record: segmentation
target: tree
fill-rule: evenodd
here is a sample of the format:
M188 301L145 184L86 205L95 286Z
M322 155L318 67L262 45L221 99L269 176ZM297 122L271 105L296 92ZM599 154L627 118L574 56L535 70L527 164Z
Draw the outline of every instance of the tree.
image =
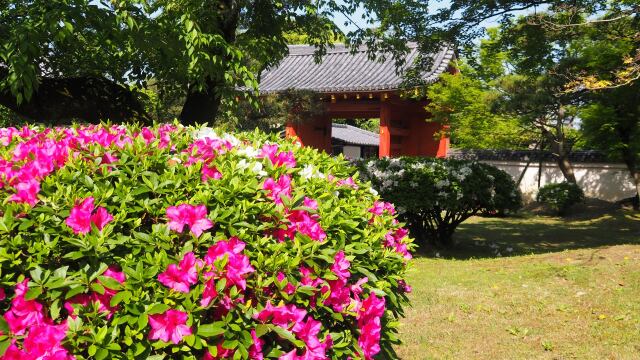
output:
M637 192L634 202L634 207L640 210L640 200L637 195L640 191L640 83L636 81L620 82L619 72L607 72L612 68L620 68L629 65L626 60L640 49L640 39L637 35L640 31L640 23L638 19L628 19L612 23L601 24L605 31L593 30L586 32L585 36L574 44L578 52L578 61L576 67L582 69L585 73L598 74L600 79L606 83L602 86L596 87L582 86L582 90L574 91L584 98L584 104L579 111L585 137L593 147L606 151L612 158L622 160L626 165L635 184Z
M494 103L500 95L496 87L482 80L474 69L462 62L459 74L443 74L438 81L427 88L427 96L430 101L426 109L434 116L431 120L440 122L448 126L448 132L453 147L465 149L510 149L526 147L536 140L521 124L517 117L499 114L494 111Z
M563 92L567 80L564 76L564 61L570 54L559 33L536 30L522 18L504 24L502 28L489 29L489 36L481 41L469 58L469 62L473 67L464 65L460 75L443 75L441 83L430 86L428 92L431 103L428 107L437 120L443 121L451 126L452 142L461 142L463 146L486 147L514 147L533 144L542 141L552 151L567 182L576 183L575 175L569 159L574 133L567 130L575 118L574 108L576 99L574 94ZM549 60L553 58L563 61Z
M336 12L352 15L360 7L366 9L365 16L372 23L376 18L385 24L380 30L358 29L345 35L346 41L355 46L367 42L373 52L378 48L395 49L399 59L404 45L394 41L396 37L389 31L397 20L394 14L395 2L379 0L320 1L298 0L275 2L263 0L246 1L228 0L131 0L109 1L69 0L0 0L0 103L21 115L34 120L49 120L59 122L75 118L93 122L106 118L116 121L132 119L148 122L150 117L141 104L145 90L151 80L160 93L184 99L179 119L186 124L215 120L221 100L245 96L257 87L257 75L263 68L277 63L287 52L287 34L294 33L304 35L307 42L317 46L319 57L340 33L331 15Z

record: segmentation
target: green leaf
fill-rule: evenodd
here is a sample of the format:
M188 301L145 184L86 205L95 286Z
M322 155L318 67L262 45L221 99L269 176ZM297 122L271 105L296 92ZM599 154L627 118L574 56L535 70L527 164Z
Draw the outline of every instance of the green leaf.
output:
M0 357L3 356L6 351L11 344L11 340L9 337L8 339L1 341L0 342Z
M131 297L131 292L127 291L120 291L111 298L110 302L110 306L113 307L117 306L119 304L123 301L128 301Z
M41 287L31 287L33 288L29 288L29 289L25 295L25 299L27 300L31 300L35 299L42 294L43 290Z
M197 334L203 337L211 337L219 335L225 333L225 323L223 322L214 322L216 323L207 324L203 324L198 327L198 329Z
M65 298L66 299L68 299L72 297L81 293L85 292L86 288L83 286L77 286L72 288L66 293Z
M118 290L122 288L122 286L118 281L111 277L107 276L99 276L98 278L101 284L105 287L112 290Z
M105 289L104 286L99 283L92 283L90 287L91 287L92 290L99 294L103 294L105 293Z
M54 320L57 319L60 313L60 308L59 304L60 300L59 299L55 299L50 306L49 310L51 318L52 319Z
M282 338L287 340L299 347L301 347L304 345L301 340L296 339L295 335L288 330L287 330L275 325L268 325L270 329L276 333Z
M170 306L162 303L160 303L152 306L146 313L150 315L163 313L170 309Z

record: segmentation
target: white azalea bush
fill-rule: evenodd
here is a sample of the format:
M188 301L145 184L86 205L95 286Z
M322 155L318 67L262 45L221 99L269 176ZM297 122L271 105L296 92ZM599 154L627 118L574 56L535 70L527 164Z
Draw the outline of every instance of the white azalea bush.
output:
M349 359L396 358L392 345L397 344L397 321L407 303L408 286L403 279L412 246L406 232L394 217L393 206L379 201L368 186L349 177L353 170L341 160L259 133L231 135L170 125L151 128L99 126L47 129L40 128L0 129L0 359Z
M428 158L406 158L362 160L357 164L363 178L370 180L373 188L379 192L382 198L396 205L401 219L407 223L412 235L423 244L428 243L444 246L452 246L452 236L457 226L470 217L483 212L500 212L515 211L521 207L521 196L514 181L507 173L492 166L472 161Z

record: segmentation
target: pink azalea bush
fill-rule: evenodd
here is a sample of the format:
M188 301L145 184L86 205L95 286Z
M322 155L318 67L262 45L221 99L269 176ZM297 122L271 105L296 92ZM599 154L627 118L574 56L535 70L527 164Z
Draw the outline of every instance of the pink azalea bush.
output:
M149 128L114 126L82 126L49 129L35 128L0 128L0 359L39 359L43 360L161 358L184 359L356 359L397 358L392 345L397 344L396 327L411 288L404 279L413 246L407 232L395 218L395 206L381 201L344 161L260 133L230 135L172 125Z

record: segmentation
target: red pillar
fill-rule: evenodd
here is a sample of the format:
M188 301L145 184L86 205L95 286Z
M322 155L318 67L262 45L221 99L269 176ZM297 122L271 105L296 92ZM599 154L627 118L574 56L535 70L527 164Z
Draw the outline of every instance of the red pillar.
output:
M436 157L441 158L445 158L447 155L449 148L450 143L450 139L448 136L449 127L450 126L446 125L441 128L442 132L442 134L439 141Z
M332 152L331 143L331 118L325 115L321 115L314 119L303 122L288 122L285 129L285 136L291 138L297 138L297 140L301 145L315 148L326 152L330 154Z
M380 106L380 114L379 137L379 157L391 157L391 135L390 131L391 123L391 110L390 105L388 101L383 101Z

